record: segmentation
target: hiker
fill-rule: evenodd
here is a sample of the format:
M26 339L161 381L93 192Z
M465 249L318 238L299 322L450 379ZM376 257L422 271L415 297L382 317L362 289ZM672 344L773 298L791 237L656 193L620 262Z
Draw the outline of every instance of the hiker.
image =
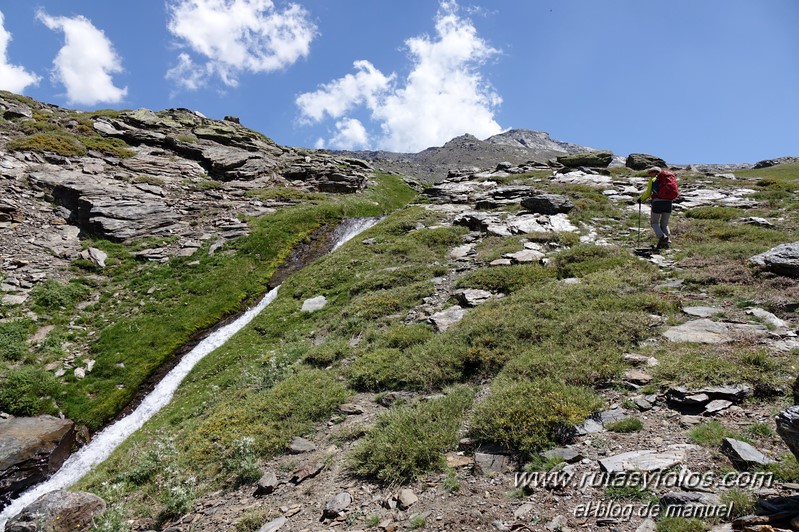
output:
M647 175L650 177L646 191L638 199L639 206L642 202L651 198L651 208L650 223L658 239L655 249L668 249L670 245L670 232L668 226L669 219L672 211L672 201L678 197L678 191L675 174L659 167L652 167L647 170Z

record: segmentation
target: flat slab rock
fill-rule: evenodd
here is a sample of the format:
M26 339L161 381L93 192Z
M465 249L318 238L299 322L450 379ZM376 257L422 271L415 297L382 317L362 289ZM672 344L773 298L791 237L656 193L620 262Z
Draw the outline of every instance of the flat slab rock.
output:
M439 332L443 332L457 323L465 316L466 311L467 310L457 305L455 305L432 315L429 320L436 328Z
M456 291L454 294L462 305L468 307L473 307L486 302L494 296L491 292L479 289L462 289Z
M761 326L742 324L734 324L722 322L715 322L709 319L700 319L687 322L678 326L668 328L662 335L672 342L682 342L712 344L728 343L734 341L739 334L762 336L768 333L768 328Z
M729 457L735 466L741 469L747 469L754 466L765 465L773 463L773 461L751 445L745 442L731 438L724 438L721 448L722 452Z
M320 310L326 306L327 300L324 296L320 295L313 298L306 299L303 303L301 308L301 312L312 312Z
M602 471L610 473L620 473L636 471L640 471L644 472L662 470L673 466L679 464L685 460L685 454L683 450L678 450L659 452L652 450L638 450L623 453L599 460Z
M692 306L688 307L684 307L682 310L685 314L696 317L703 318L709 318L716 315L723 313L723 309L715 307L701 306Z

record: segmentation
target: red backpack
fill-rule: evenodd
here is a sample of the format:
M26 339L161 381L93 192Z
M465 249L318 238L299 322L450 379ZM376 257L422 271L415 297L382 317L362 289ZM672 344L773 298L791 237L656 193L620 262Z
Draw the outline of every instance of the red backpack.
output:
M675 174L667 171L662 171L657 175L655 184L654 184L656 191L655 197L658 199L673 200L677 198L679 194L678 187Z

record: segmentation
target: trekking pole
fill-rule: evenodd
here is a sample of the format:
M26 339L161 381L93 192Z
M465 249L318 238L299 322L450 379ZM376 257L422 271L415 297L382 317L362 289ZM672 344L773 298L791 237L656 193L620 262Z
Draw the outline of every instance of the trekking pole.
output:
M641 203L639 199L638 205L639 209L638 210L638 215L637 236L637 248L640 248L640 243L641 211Z

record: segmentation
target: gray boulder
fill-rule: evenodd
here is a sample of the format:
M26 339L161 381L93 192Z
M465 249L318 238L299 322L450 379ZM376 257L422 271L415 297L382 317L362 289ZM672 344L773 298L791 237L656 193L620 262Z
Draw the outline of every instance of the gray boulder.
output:
M574 205L568 196L553 194L540 194L529 198L522 199L521 204L524 208L534 213L541 214L552 215L562 213L567 213L573 209Z
M464 317L466 310L458 305L454 305L434 314L428 320L434 325L439 332L443 332L457 323Z
M589 151L560 156L557 157L557 162L566 167L572 168L583 167L593 167L606 168L611 162L613 158L612 152L608 151Z
M43 480L59 468L69 455L75 440L74 422L50 416L20 417L0 420L0 509L11 498L19 494L30 486Z
M794 277L799 277L799 242L793 242L779 245L765 252L750 258L750 263L765 270L780 275Z
M104 500L94 494L83 492L70 492L59 490L45 494L24 509L15 517L9 520L6 525L6 532L55 532L92 529L93 520L104 512L106 508L106 504Z
M740 469L748 469L757 466L762 466L774 462L751 445L745 442L731 438L724 438L721 448L721 451L728 456L736 467Z
M799 406L792 406L781 412L776 418L776 426L777 432L797 459L799 459Z
M352 502L352 496L347 492L342 492L337 495L326 503L323 514L323 518L335 518L346 511Z
M655 166L663 168L667 168L667 163L663 159L653 155L636 153L628 154L625 164L626 167L634 170L644 170L650 167Z

